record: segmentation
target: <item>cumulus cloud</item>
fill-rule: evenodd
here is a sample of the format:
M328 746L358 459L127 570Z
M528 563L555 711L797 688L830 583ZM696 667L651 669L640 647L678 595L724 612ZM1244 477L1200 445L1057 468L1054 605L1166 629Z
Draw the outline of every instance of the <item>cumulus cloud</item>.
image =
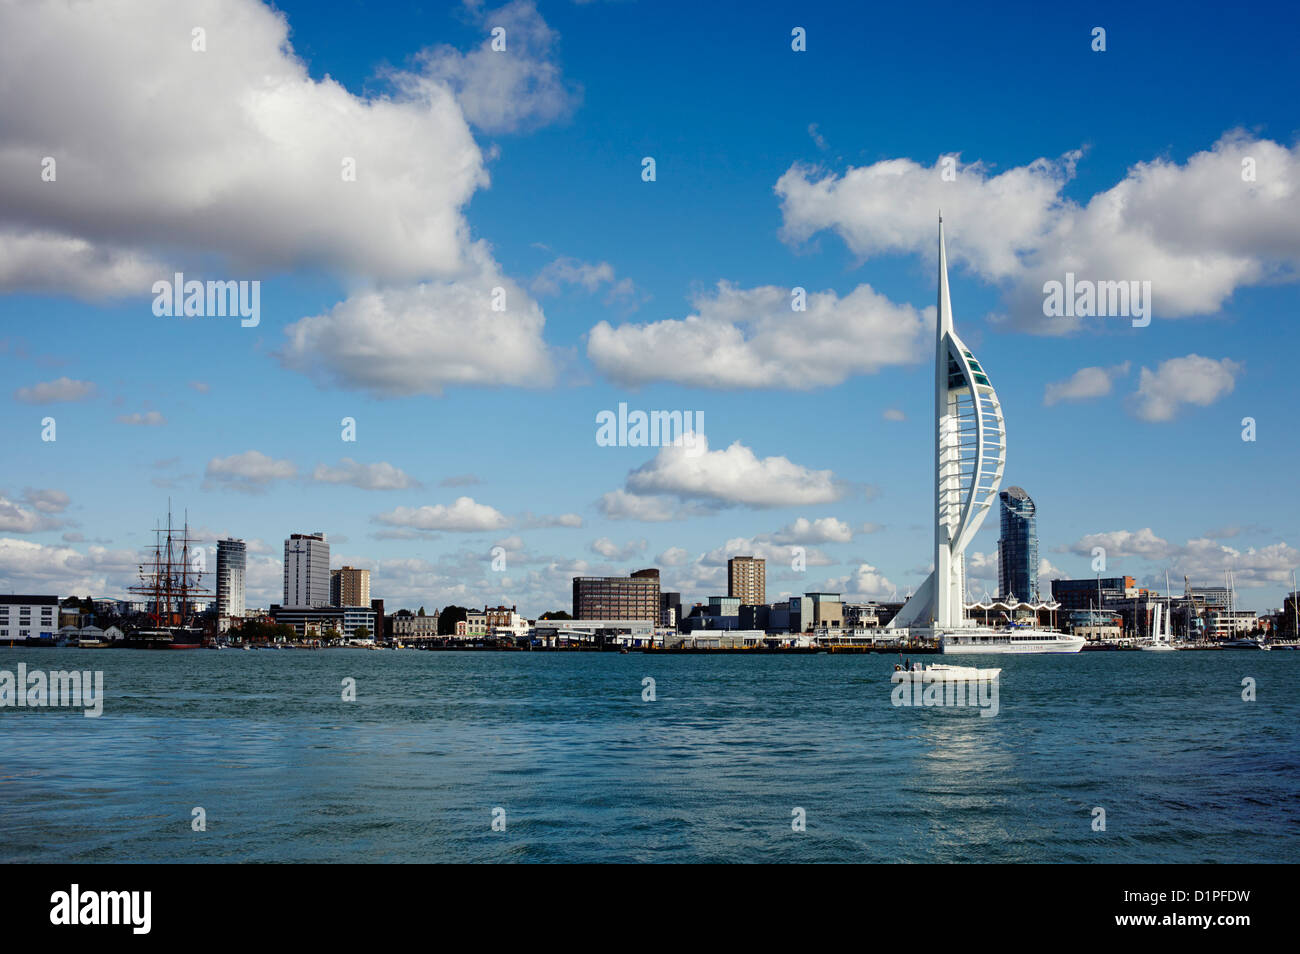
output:
M1173 419L1182 404L1207 406L1233 391L1236 377L1244 365L1226 358L1218 360L1191 354L1187 356L1165 360L1153 371L1145 367L1141 368L1138 389L1131 397L1136 415L1146 421L1159 422Z
M541 18L532 0L517 0L493 11L480 11L477 4L467 4L486 35L482 44L467 54L445 45L426 51L420 58L424 68L422 74L404 76L405 84L440 83L453 89L465 115L476 127L488 132L509 132L538 126L569 115L580 98L580 88L565 81L553 59L559 36ZM504 29L504 50L494 50L492 30Z
M451 505L427 505L416 508L400 507L372 518L376 523L424 531L472 532L498 530L507 527L510 522L505 515L491 506L478 503L468 496L461 496Z
M688 551L680 547L671 547L658 555L655 559L656 565L667 567L674 567L683 565L688 561L689 555Z
M998 174L979 161L960 166L954 181L942 181L942 159L929 167L908 159L890 159L837 174L801 165L792 166L775 184L782 203L784 238L800 243L823 229L834 231L861 257L900 252L935 256L936 209L944 208L950 261L1003 288L1007 310L1016 323L1040 332L1061 333L1098 319L1044 318L1042 283L1063 280L1067 271L1089 281L1151 280L1155 316L1167 318L1215 313L1238 287L1295 278L1300 260L1300 188L1300 144L1289 147L1234 130L1182 163L1162 158L1134 164L1119 182L1080 204L1064 196L1082 154L1074 151L1055 159L1041 158ZM1242 181L1245 159L1256 166L1255 181Z
M900 409L893 408L882 411L882 418L887 421L894 422L903 422L906 418L905 412Z
M0 538L0 589L9 592L30 592L96 594L125 592L126 586L135 581L139 555L129 550L109 550L101 546L89 546L84 553L72 547L42 544L11 538Z
M638 557L645 552L648 545L646 539L633 540L621 545L616 544L606 536L592 542L590 547L593 552L609 560L616 562L622 562Z
M1289 583L1293 569L1300 561L1300 550L1282 541L1259 547L1231 547L1207 537L1193 538L1180 545L1156 535L1150 527L1135 531L1122 530L1086 535L1068 549L1081 556L1091 556L1093 546L1105 547L1108 561L1126 558L1145 560L1169 570L1172 577L1188 576L1194 585L1199 581L1220 586L1226 570L1231 570L1237 585L1256 587ZM1162 589L1164 574L1158 574Z
M20 387L14 393L14 398L21 403L36 404L82 401L94 396L98 389L94 383L62 377L55 380L39 383L30 387Z
M919 360L926 331L933 320L933 309L919 310L909 305L897 305L864 283L842 298L833 291L807 293L805 311L792 311L792 289L773 286L746 289L721 281L716 288L693 299L694 312L685 318L614 327L602 320L588 332L588 356L605 375L622 385L635 386L654 381L667 381L702 388L783 388L806 390L837 385L853 374L872 374L885 367Z
M683 520L695 514L699 509L683 505L672 497L661 495L643 495L630 493L622 488L601 495L596 504L598 510L606 519L651 522L663 522Z
M839 592L844 596L854 596L872 599L893 599L898 588L874 566L864 561L848 576L830 579L827 584L827 590L834 592Z
M60 513L67 509L71 502L69 495L65 492L53 489L25 488L22 495L23 502L43 513Z
M279 356L282 364L324 383L367 391L377 396L440 395L446 386L500 386L543 387L552 384L555 372L551 353L543 338L545 318L537 303L484 259L475 277L360 293L315 316L304 318L286 328L286 339ZM493 310L503 294L505 310Z
M784 544L811 544L833 542L839 543L852 541L853 529L848 523L833 517L818 518L810 521L806 518L801 517L772 535L773 542Z
M632 495L659 496L669 495L686 500L695 500L712 507L739 505L758 508L823 504L838 501L847 491L847 485L828 470L813 470L794 463L784 456L760 458L749 448L737 441L723 450L709 450L707 438L698 434L694 447L666 446L652 459L627 475L626 490Z
M617 279L613 266L607 262L589 263L568 257L557 259L545 266L531 282L531 290L538 295L558 295L564 286L577 286L594 295L602 286L609 286L605 301L610 303L621 298L632 297L636 287L630 279Z
M1068 378L1062 381L1049 383L1045 389L1044 406L1052 406L1062 401L1078 401L1109 395L1115 380L1128 374L1130 367L1129 361L1110 367L1089 367L1081 368Z
M329 77L316 81L291 48L285 15L254 0L203 0L185 5L159 0L110 0L95 4L6 4L0 7L0 35L8 39L0 65L0 83L8 92L0 106L0 263L28 254L33 234L55 252L60 242L78 250L69 260L57 256L59 291L78 284L69 262L106 262L86 277L102 285L105 270L141 281L154 250L166 249L168 257L215 253L231 268L276 269L308 264L387 281L453 276L462 270L469 242L462 208L487 179L481 155L451 88L431 76L396 74L392 95L356 96ZM35 159L51 153L58 165L53 184L31 173ZM206 53L191 50L191 31L199 23L206 31ZM55 71L68 62L77 63L76 82ZM355 159L355 182L343 178L344 159ZM185 130L183 135L156 135L159 129ZM138 147L143 136L153 144L144 152Z
M251 450L223 458L213 458L206 465L204 489L228 489L251 494L265 492L275 481L293 478L297 470L290 460L277 460L259 451Z
M28 508L0 494L0 532L31 533L56 528L62 524L49 516L47 512L41 512L39 507Z
M358 462L351 458L344 457L336 467L318 463L311 476L312 480L320 483L337 484L344 484L368 490L394 490L420 487L419 483L402 470L387 462L364 464Z

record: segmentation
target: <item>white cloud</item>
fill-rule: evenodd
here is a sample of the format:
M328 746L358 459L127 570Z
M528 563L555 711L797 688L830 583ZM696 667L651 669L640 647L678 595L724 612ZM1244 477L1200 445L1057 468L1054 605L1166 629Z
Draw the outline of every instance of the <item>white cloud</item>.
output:
M91 546L84 552L65 546L50 546L12 538L0 538L0 589L9 592L25 592L90 595L125 592L126 586L135 581L138 559L138 554L125 550L111 551L101 546Z
M593 294L607 284L609 288L606 298L607 303L632 296L636 288L630 279L617 279L614 268L608 262L590 263L567 257L556 259L544 267L531 282L531 290L538 295L557 295L565 285L576 285Z
M61 513L70 505L71 499L66 492L54 489L25 488L22 497L23 501L42 513Z
M451 505L427 505L416 508L401 507L373 517L376 522L392 526L428 531L471 532L498 530L507 527L510 521L501 512L490 506L478 503L468 496L461 496Z
M680 547L671 547L658 555L655 559L656 565L667 567L674 567L684 565L689 559L689 555L688 551Z
M844 596L866 597L872 599L892 599L898 588L874 566L864 562L859 565L849 576L831 579L827 585L828 591L839 592Z
M1042 159L995 175L979 161L959 167L955 181L942 181L940 161L928 167L907 159L887 160L836 175L796 164L776 184L784 215L783 234L791 242L803 241L823 229L833 230L862 257L901 252L935 256L936 209L943 207L950 261L967 267L984 280L1004 287L1008 312L1018 324L1054 334L1076 329L1098 320L1044 318L1042 284L1073 272L1078 280L1151 280L1155 316L1168 318L1217 312L1237 287L1295 278L1300 261L1300 188L1300 143L1290 148L1234 130L1183 163L1161 158L1133 165L1119 183L1079 204L1063 195L1082 154L1073 151L1056 160ZM1246 158L1256 163L1256 180L1243 182L1242 169Z
M13 275L16 263L49 252L43 281L55 291L150 291L147 279L172 277L152 264L155 251L198 264L205 253L217 253L225 271L320 266L385 281L456 277L463 269L469 241L462 209L487 178L482 157L451 88L428 75L394 74L391 95L355 96L330 77L315 81L290 46L285 15L254 0L109 0L93 4L0 4L0 35L8 39L0 65L0 201L0 275ZM42 182L32 163L48 154L58 162L56 182ZM191 50L191 30L200 23L206 31L206 53ZM356 181L343 180L343 159L356 159ZM76 83L57 72L75 62Z
M1141 368L1138 389L1132 397L1137 416L1147 421L1158 422L1172 419L1182 404L1207 406L1234 390L1236 376L1242 369L1243 365L1226 358L1217 360L1192 354L1163 361L1154 372L1145 367Z
M905 413L901 409L892 408L882 411L882 418L887 421L896 422L901 422L907 419Z
M841 299L834 291L808 292L805 311L792 311L791 289L773 286L744 289L723 281L713 291L694 298L694 313L683 319L614 326L602 320L588 332L588 356L602 372L622 385L634 386L660 380L704 388L782 388L806 390L837 385L852 375L874 373L884 367L914 362L920 357L925 330L933 320L933 308L922 311L907 305L896 305L864 283Z
M1091 556L1094 547L1101 547L1105 549L1107 559L1128 556L1138 556L1154 559L1162 559L1170 552L1169 541L1157 536L1150 527L1134 531L1121 530L1085 535L1070 548L1076 554Z
M1110 367L1086 367L1080 369L1067 379L1050 383L1045 387L1044 406L1051 406L1063 401L1079 401L1109 395L1115 380L1128 374L1130 367L1129 361Z
M846 493L847 487L829 470L812 470L778 456L761 458L737 440L724 450L709 450L707 439L699 434L694 447L672 446L663 447L655 457L628 475L625 488L631 495L668 495L700 501L712 507L740 505L758 508L823 504L836 501Z
M383 398L417 394L440 395L446 386L498 386L545 387L552 383L555 372L550 352L542 337L545 319L540 307L515 284L501 275L486 259L476 277L361 293L337 304L327 312L300 320L285 329L286 340L279 357L285 367L305 373L324 383L365 390ZM505 311L492 310L496 288L504 290Z
M593 552L611 561L620 562L638 557L645 552L648 545L646 539L632 540L621 546L615 543L607 537L602 537L592 542L590 546Z
M401 470L388 462L380 462L369 464L362 464L351 458L346 457L341 459L338 465L333 467L318 463L311 476L312 481L334 484L345 484L368 490L392 490L419 487L420 483Z
M691 508L682 506L670 496L656 495L642 495L630 493L623 489L618 489L602 495L597 502L597 509L608 519L619 520L624 519L647 522L666 522L686 519L693 514Z
M275 480L294 478L297 470L290 460L276 460L256 450L251 450L223 458L212 458L206 466L204 489L220 488L234 490L245 493L264 493Z
M532 0L517 0L493 11L477 13L476 19L486 36L482 44L466 54L444 45L423 53L424 74L420 77L407 76L407 81L418 84L431 81L445 84L455 91L465 116L476 126L488 132L505 132L535 127L568 115L576 105L581 91L564 81L553 58L559 36L541 19ZM505 50L493 50L491 31L498 27L504 29Z
M738 537L729 539L721 546L703 554L698 561L702 566L724 566L732 556L753 556L764 559L774 571L777 567L790 567L794 556L792 546L774 542L770 535L759 535L755 537ZM835 562L822 552L814 548L807 548L803 556L806 566L829 566Z
M850 542L853 536L853 529L848 523L833 517L820 518L810 521L806 518L800 517L790 524L773 534L771 538L774 542L782 544L811 544L833 542Z
M580 515L575 513L567 513L552 515L535 515L531 512L526 512L517 519L519 526L526 529L553 528L566 528L571 529L584 527L584 521Z
M62 524L43 512L39 512L41 508L29 509L0 495L0 532L32 533L56 528Z
M14 394L15 399L22 403L33 404L82 401L94 396L98 389L94 383L62 377L52 381L42 382L30 387L19 387Z

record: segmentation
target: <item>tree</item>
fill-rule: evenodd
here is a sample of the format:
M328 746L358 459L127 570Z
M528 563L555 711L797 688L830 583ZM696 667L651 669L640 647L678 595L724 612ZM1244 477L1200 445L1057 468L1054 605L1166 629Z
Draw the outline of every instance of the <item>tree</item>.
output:
M420 617L424 617L426 614L425 610L423 606L421 606L418 611L417 615Z
M456 632L456 624L467 619L467 609L459 606L446 606L438 616L438 636L453 636Z
M573 618L568 612L562 611L551 611L544 614L539 618L545 620L572 620Z
M372 636L370 629L362 625L355 630L353 635L355 639L368 639Z

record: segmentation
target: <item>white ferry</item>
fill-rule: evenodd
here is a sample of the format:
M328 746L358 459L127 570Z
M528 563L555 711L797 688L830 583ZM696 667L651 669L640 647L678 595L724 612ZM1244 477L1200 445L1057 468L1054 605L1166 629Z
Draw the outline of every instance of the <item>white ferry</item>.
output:
M1078 653L1085 643L1085 638L1049 630L1021 628L997 629L982 626L945 632L940 635L940 644L943 654L1009 654Z

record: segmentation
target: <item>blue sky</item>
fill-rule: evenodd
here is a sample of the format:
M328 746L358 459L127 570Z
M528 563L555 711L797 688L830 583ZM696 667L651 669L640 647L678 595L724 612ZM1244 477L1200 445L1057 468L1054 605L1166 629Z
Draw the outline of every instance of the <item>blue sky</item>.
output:
M1300 236L1292 49L1296 14L1286 8L1102 4L1083 10L906 7L867 11L856 5L515 2L510 6L228 2L85 9L6 7L4 81L18 93L0 108L0 365L5 377L0 474L0 590L119 595L168 496L209 541L227 533L253 542L252 603L277 602L282 539L292 531L326 530L335 562L372 567L374 593L397 605L516 602L527 613L567 607L569 577L655 566L688 603L724 591L727 554L767 554L769 596L832 588L862 599L901 597L929 571L935 207L944 203L957 328L992 376L1010 432L1006 481L1036 498L1044 575L1091 576L1092 546L1106 546L1109 573L1208 584L1234 569L1243 607L1277 607L1297 562L1296 433L1288 401ZM1072 271L1101 280L1151 280L1155 315L1147 328L1118 316L1055 324L1040 313L1042 279ZM191 278L260 280L261 322L154 316L151 287L178 269ZM597 445L595 415L623 401L632 408L702 411L708 452ZM972 598L996 590L996 513L969 554ZM787 306L793 286L823 297L801 316ZM340 182L340 156L358 158L358 182ZM506 51L484 49L494 25L506 29ZM485 306L493 287L508 291L504 314ZM357 441L340 441L341 418L356 418ZM807 549L807 571L790 568L790 547ZM42 158L57 159L56 181L41 181ZM40 440L44 417L56 418L57 441ZM807 50L791 50L791 28L806 29ZM940 177L941 156L955 157L955 180ZM642 181L644 156L656 159L656 181ZM495 545L507 553L504 573L490 568Z

